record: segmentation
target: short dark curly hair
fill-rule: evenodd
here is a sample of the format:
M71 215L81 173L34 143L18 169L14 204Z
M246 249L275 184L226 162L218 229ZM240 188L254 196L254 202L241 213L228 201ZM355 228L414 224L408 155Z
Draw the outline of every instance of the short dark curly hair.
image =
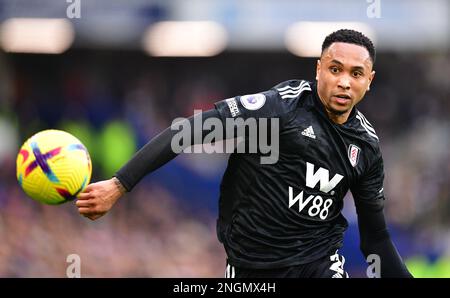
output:
M354 44L359 45L365 47L368 51L373 65L375 62L375 48L371 40L366 36L360 32L354 30L348 29L341 29L328 35L324 40L322 46L322 53L332 44L336 42L341 42Z

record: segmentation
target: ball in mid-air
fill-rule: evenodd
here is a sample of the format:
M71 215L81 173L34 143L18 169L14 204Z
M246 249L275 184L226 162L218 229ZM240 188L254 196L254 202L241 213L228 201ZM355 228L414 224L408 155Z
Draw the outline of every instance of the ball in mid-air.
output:
M51 129L39 132L28 139L22 146L18 154L16 162L17 168L16 174L19 184L28 196L40 202L53 205L63 203L75 199L78 193L82 191L89 183L91 178L92 168L91 160L87 149L76 137L64 131Z

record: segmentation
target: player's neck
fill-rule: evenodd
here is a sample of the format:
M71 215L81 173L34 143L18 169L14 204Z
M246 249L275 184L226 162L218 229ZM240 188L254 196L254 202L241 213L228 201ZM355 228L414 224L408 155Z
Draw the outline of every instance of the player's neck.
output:
M325 108L326 112L327 112L328 118L336 124L344 124L348 119L351 111L346 112L342 114L338 114L328 110L329 109Z
M351 110L348 111L343 113L338 113L329 109L328 108L326 104L319 94L319 99L329 119L336 124L338 124L340 125L345 123L348 119L351 112Z
M336 124L342 125L343 124L347 121L350 116L352 109L349 110L343 113L339 113L328 108L325 100L323 100L318 91L317 89L316 91L316 95L327 115L330 120Z

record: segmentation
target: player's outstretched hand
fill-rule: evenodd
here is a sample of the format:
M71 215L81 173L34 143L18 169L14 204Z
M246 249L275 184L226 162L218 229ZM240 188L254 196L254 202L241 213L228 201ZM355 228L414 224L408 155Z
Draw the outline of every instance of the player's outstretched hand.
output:
M76 205L80 214L92 220L96 220L108 212L119 198L123 195L123 191L120 188L115 180L113 180L118 178L114 178L102 181L90 184L80 193L78 194L77 198Z

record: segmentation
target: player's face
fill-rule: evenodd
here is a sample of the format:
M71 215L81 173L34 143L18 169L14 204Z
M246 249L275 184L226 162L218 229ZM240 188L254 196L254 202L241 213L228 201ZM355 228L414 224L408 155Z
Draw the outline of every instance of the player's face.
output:
M318 94L327 111L330 118L337 123L344 123L347 119L353 107L362 100L372 81L375 73L372 69L373 65L368 50L362 46L340 42L332 43L324 52L317 64L317 72L316 77Z

